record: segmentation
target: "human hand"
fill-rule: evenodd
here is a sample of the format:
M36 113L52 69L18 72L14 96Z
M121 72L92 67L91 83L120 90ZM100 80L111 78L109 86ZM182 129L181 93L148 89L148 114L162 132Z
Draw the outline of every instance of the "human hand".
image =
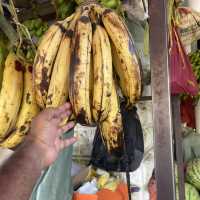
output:
M59 126L63 120L71 115L71 104L67 103L57 108L50 108L46 109L42 112L35 118L33 120L31 125L31 129L29 134L27 137L27 141L31 142L31 143L34 147L34 149L39 153L38 157L41 157L41 162L42 168L44 168L52 164L57 158L60 151L66 147L76 142L77 139L74 137L72 137L68 139L61 139L63 134L67 131L68 131L74 127L74 122L70 122L65 125L61 127Z

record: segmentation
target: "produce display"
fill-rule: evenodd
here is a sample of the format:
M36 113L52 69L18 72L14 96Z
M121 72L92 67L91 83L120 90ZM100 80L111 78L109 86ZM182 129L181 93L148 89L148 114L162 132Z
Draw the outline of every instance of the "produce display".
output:
M186 180L196 188L199 190L200 190L200 159L198 158L196 159L195 159L189 162L187 165Z
M71 0L55 0L54 3L55 1L55 5L57 9L57 17L60 19L64 19L69 16L74 12L75 8L77 5L75 1Z
M35 19L27 20L23 22L23 26L24 24L28 29L32 37L36 37L39 38L47 31L48 27L48 23L39 18L37 18Z
M52 25L44 35L38 47L34 64L34 86L37 104L42 108L58 106L69 99L72 105L74 115L77 122L83 125L90 126L99 125L101 129L102 137L109 151L119 147L123 136L122 125L118 94L117 90L120 88L129 108L133 106L139 98L141 94L141 79L140 62L131 36L123 20L114 11L101 6L95 3L81 6L69 17ZM114 63L114 68L111 64Z
M48 23L39 18L34 19L23 21L23 25L27 28L28 32L29 33L33 43L33 45L37 46L42 36L47 30L49 26L48 27ZM21 47L22 53L27 61L32 63L34 61L35 53L34 49L32 48L31 44L27 45L27 43L23 49ZM23 31L23 35L24 34L26 38L27 36L27 32Z
M196 76L198 82L200 82L200 50L197 50L197 51L190 54L189 56L193 69L194 72Z
M200 198L199 194L196 188L190 184L186 183L185 184L185 200L199 200ZM176 194L177 200L179 200L178 191L178 187L177 185Z

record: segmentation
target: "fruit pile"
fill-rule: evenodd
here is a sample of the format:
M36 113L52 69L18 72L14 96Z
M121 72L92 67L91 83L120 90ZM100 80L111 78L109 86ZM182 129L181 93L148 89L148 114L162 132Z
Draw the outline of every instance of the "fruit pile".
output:
M200 159L198 158L196 158L187 163L186 176L186 180L187 182L185 184L185 199L188 200L200 200L200 196L198 191L200 191Z
M72 105L74 115L77 122L83 125L90 126L98 125L101 129L102 137L109 151L111 151L119 147L123 138L122 121L120 110L119 99L117 91L119 87L126 101L127 108L132 108L141 95L141 69L140 64L132 38L123 20L112 10L101 6L95 3L91 3L80 6L71 16L60 22L53 24L48 30L43 37L37 51L34 66L34 86L37 104L43 109L46 107L55 107L61 105L69 99Z
M48 23L44 21L40 18L36 18L36 19L27 20L23 22L23 24L27 29L34 44L35 45L37 46L38 43L45 32L47 31L48 27ZM20 51L21 49L21 55L22 53L28 62L33 62L34 60L35 54L34 50L30 44L25 44L27 45L22 45ZM27 32L23 32L21 33L26 34L22 36L28 37L27 36Z
M200 83L200 50L198 50L195 52L190 54L189 56L193 69L194 72L196 76L198 83Z
M42 35L47 31L48 27L48 23L44 21L43 22L41 18L37 18L35 19L27 20L23 22L23 26L24 24L28 29L32 37L37 37L38 39L41 38Z

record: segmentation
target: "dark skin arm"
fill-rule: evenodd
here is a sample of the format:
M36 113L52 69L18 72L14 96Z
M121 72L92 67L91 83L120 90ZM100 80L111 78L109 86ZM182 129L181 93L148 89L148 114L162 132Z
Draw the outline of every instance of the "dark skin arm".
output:
M30 132L22 146L18 149L6 163L1 167L0 172L0 200L28 200L32 192L34 186L37 180L41 173L41 171L53 163L57 158L60 151L77 141L75 137L65 140L61 140L60 137L65 132L69 130L74 127L74 123L71 122L61 128L59 125L64 118L71 115L71 107L68 103L56 109L47 109L39 114L32 122Z

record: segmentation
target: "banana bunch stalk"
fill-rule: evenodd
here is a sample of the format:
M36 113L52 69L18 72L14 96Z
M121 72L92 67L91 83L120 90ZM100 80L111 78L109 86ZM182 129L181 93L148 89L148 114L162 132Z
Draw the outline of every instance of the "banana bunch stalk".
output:
M77 122L83 125L90 126L96 125L100 127L102 138L109 152L121 147L123 138L122 115L121 117L118 89L122 92L124 98L127 104L127 109L133 107L141 94L141 68L140 61L137 55L133 40L122 18L116 14L113 10L103 7L93 2L81 4L75 12L69 17L62 21L60 21L51 26L44 35L39 45L34 64L33 77L35 96L37 104L41 108L58 106L69 100L72 105L73 114Z

